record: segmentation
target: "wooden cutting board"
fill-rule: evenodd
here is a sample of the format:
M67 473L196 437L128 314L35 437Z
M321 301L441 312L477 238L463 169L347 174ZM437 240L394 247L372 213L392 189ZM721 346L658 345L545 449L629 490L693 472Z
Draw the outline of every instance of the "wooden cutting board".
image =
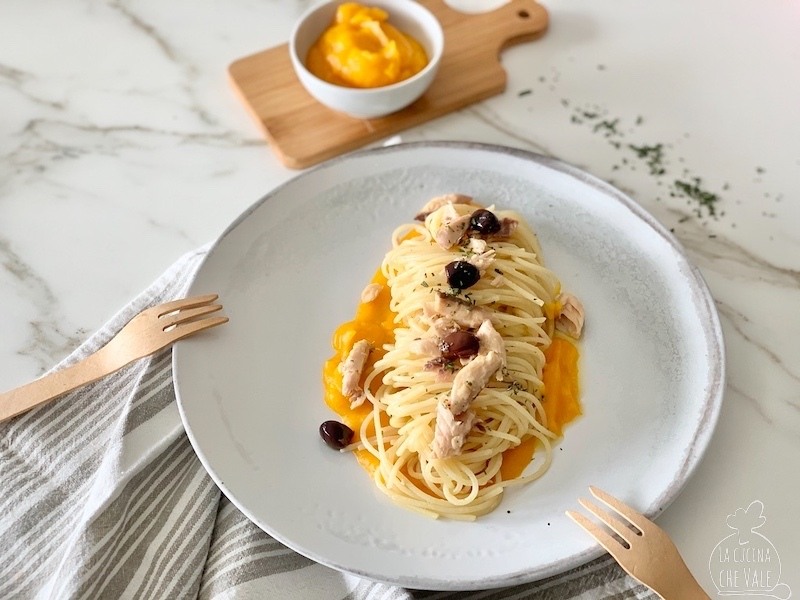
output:
M502 92L506 85L506 74L499 61L500 51L509 45L534 39L548 27L548 12L533 0L513 0L492 12L476 14L465 14L450 8L441 0L420 0L439 20L444 30L445 50L436 79L423 96L407 108L386 117L364 120L338 113L317 102L303 88L292 67L287 43L237 60L229 66L230 79L245 105L263 129L271 146L281 161L289 168L304 168L396 133Z

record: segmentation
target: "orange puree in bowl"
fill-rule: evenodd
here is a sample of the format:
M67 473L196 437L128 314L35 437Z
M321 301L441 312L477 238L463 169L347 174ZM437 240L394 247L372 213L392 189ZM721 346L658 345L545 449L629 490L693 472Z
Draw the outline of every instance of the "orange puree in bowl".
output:
M388 23L389 14L382 9L362 6L356 3L345 3L338 7L334 23L328 28L310 49L307 56L306 65L313 74L330 83L349 87L370 88L389 85L409 78L423 69L428 61L425 51L417 40L397 29Z
M352 410L349 399L341 393L342 375L337 369L358 340L366 339L373 347L364 369L365 373L370 371L377 360L385 355L384 345L394 343L395 314L390 308L390 290L383 274L378 270L371 281L383 287L374 301L359 304L354 319L340 325L333 334L332 344L335 354L325 362L323 369L323 379L326 404L341 417L343 422L355 432L354 442L359 441L361 424L371 413L371 404L367 402ZM546 361L543 376L545 398L543 402L548 428L560 437L565 425L581 414L578 380L578 351L574 344L566 338L557 335L545 352ZM504 453L501 474L504 481L520 476L534 456L537 439L531 438ZM359 463L372 475L378 464L377 459L364 450L357 450L356 455ZM371 426L368 431L371 436L374 430ZM380 386L377 377L373 383Z

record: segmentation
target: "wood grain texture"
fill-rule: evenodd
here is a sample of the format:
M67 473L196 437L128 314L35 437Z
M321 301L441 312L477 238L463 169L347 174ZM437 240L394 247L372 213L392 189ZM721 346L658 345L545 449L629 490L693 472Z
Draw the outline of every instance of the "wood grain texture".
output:
M450 8L441 0L420 0L439 19L445 34L445 48L439 71L433 83L423 96L407 108L386 117L364 120L339 113L320 104L307 93L294 73L286 44L239 59L230 65L229 74L234 88L247 108L262 128L272 148L283 164L291 168L304 168L503 92L506 86L506 74L500 63L499 56L502 49L512 44L536 39L548 26L548 12L533 0L514 0L491 12L479 14L464 14Z

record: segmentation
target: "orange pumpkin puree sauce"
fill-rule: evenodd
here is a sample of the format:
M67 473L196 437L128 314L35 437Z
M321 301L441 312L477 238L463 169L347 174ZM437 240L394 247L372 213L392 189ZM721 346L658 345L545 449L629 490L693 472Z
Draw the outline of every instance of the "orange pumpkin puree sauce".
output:
M338 6L334 23L326 30L309 50L305 64L313 74L330 83L347 87L372 88L393 84L411 77L423 69L429 61L425 51L418 41L411 36L400 31L388 23L389 15L384 10L349 2Z
M543 371L544 395L543 407L546 415L548 428L560 437L565 426L581 414L579 399L578 359L579 355L576 346L565 337L555 336L551 344L544 352L546 361ZM519 477L533 458L538 439L533 437L525 440L518 446L503 453L503 460L500 471L504 481Z
M359 441L361 423L371 414L371 404L367 402L352 410L349 399L341 393L342 376L338 369L339 364L346 358L355 343L361 339L366 339L373 347L364 370L369 373L376 361L385 355L384 345L394 343L394 314L390 308L390 290L384 275L378 269L371 282L382 285L380 293L373 301L359 304L354 319L339 326L333 334L332 344L335 354L324 363L323 379L326 404L341 417L343 422L355 432L353 442ZM565 426L581 414L579 399L578 350L569 339L556 334L551 344L545 351L546 362L543 370L544 396L543 405L547 419L547 427L560 437ZM519 477L532 460L537 444L536 438L528 438L516 447L504 452L501 473L503 481ZM372 474L378 465L378 460L365 450L357 450L355 454L360 465ZM373 388L381 384L376 378L373 382ZM370 424L368 431L371 436L374 429Z

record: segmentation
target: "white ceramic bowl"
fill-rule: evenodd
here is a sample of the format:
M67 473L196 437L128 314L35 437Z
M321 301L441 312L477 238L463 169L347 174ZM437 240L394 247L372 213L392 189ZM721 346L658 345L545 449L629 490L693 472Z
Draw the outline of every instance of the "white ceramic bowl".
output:
M413 0L366 0L366 5L382 8L389 14L389 22L399 30L416 38L426 51L429 61L425 68L414 76L395 84L374 88L350 88L329 83L313 75L304 65L308 50L332 23L338 6L344 2L336 0L312 8L301 17L293 29L289 45L291 59L296 73L303 86L316 100L332 109L360 118L374 118L387 115L406 107L422 96L434 79L442 57L444 45L444 35L441 25L431 12Z

